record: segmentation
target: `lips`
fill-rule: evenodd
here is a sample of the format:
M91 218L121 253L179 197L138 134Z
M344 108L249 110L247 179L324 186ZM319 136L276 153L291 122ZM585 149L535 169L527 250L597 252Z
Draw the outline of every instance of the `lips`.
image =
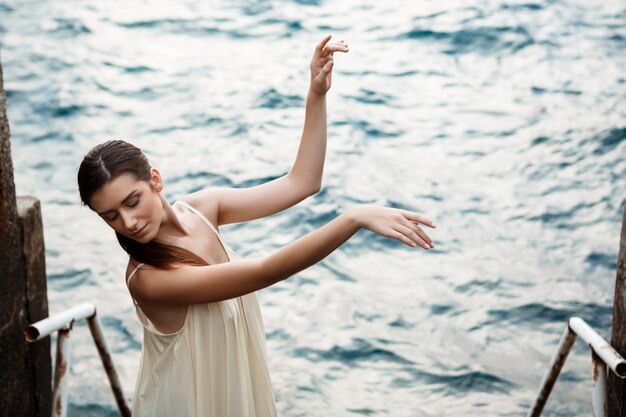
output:
M137 237L141 235L145 232L147 225L146 223L140 230L139 230L132 235L133 237Z

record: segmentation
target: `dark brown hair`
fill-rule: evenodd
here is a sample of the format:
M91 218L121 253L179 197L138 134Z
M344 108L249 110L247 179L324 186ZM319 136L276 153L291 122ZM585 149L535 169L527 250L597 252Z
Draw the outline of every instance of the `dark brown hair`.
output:
M150 171L151 167L146 157L140 149L131 144L121 140L110 140L94 147L86 154L80 165L77 177L80 196L82 203L90 207L89 200L101 187L121 174L127 172L131 173L139 180L150 182L151 176ZM175 264L185 264L199 266L209 264L201 258L192 252L182 248L160 242L155 239L144 244L116 232L117 239L123 249L135 260L160 269L173 269Z

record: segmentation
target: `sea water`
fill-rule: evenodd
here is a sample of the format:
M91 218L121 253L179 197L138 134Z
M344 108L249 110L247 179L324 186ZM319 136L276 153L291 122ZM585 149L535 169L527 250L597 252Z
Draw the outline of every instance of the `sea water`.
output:
M473 0L469 1L176 1L77 2L0 1L0 39L17 195L34 195L42 201L50 314L87 302L95 302L128 402L132 400L143 334L123 279L127 257L104 222L80 204L75 175L83 155L96 144L109 139L125 139L142 148L164 177L166 198L170 201L205 187L250 187L286 175L295 160L303 125L313 47L328 33L350 44L349 54L336 53L331 89L328 95L328 143L321 191L289 209L263 219L219 227L224 239L243 257L265 256L331 220L349 207L360 204L375 204L415 211L437 221L439 228L428 231L437 247L429 252L363 230L320 263L258 293L266 326L268 361L280 416L518 416L526 413L569 316L580 316L605 337L609 338L620 225L626 194L626 100L625 87L626 7L623 2ZM68 416L114 416L117 408L85 322L74 325ZM587 416L591 408L590 350L578 341L546 407L545 416Z

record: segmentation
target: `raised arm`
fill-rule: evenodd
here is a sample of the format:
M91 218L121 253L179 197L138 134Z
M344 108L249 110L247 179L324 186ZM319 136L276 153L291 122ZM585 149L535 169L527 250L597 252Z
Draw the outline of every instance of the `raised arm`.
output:
M419 223L434 227L432 221L415 213L399 209L374 206L358 206L348 210L320 228L296 240L266 257L246 259L209 266L184 266L168 271L149 268L138 272L130 284L130 291L137 300L174 306L221 301L243 295L266 287L285 279L325 258L363 227L385 236L397 239L410 246L415 242L426 249L434 246L431 239L420 229Z
M218 208L218 225L247 221L272 215L291 207L319 191L321 187L327 140L326 94L331 85L333 58L335 52L348 52L348 46L344 41L329 43L330 34L316 46L310 65L311 73L310 87L307 94L304 125L296 158L288 174L267 182L252 187L240 188L219 187L200 190L188 196L187 202L206 214L217 204Z
M333 64L334 64L334 52L348 53L348 46L343 40L335 43L328 43L332 35L327 35L315 48L310 66L311 80L309 90L307 94L304 125L301 140L295 161L289 175L306 188L319 190L321 187L327 140L327 128L326 95L331 86Z

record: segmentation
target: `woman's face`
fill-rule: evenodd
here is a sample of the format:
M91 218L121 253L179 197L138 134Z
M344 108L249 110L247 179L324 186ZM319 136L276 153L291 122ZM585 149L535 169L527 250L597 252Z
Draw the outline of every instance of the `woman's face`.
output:
M159 193L162 188L160 175L156 169L151 168L151 182L140 180L132 173L124 172L108 182L92 195L89 205L109 226L119 233L141 243L146 243L155 238L159 230L163 213L163 208Z

